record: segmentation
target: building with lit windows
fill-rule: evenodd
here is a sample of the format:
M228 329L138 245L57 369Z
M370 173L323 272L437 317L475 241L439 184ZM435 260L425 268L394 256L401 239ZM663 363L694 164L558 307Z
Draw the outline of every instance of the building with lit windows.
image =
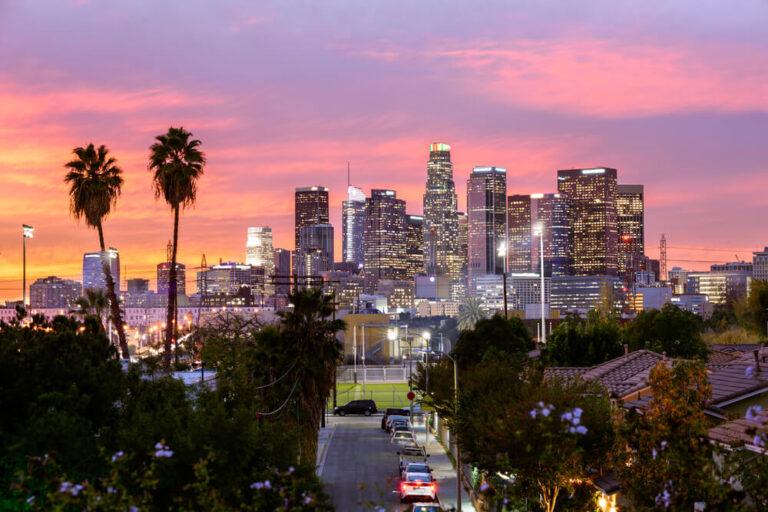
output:
M365 194L361 189L350 185L348 187L347 200L342 202L342 261L352 263L359 268L363 265L364 259L365 208Z
M270 276L274 274L275 265L274 258L273 235L271 227L265 226L257 226L247 228L246 251L246 264L254 266L263 267L266 275Z
M423 198L424 232L426 271L427 275L448 275L454 280L460 279L461 263L458 253L458 235L457 198L453 176L453 166L451 160L451 146L443 143L432 143L429 148L429 160L427 164L427 176L426 189Z
M157 295L168 296L169 280L169 275L171 266L171 262L163 262L158 264L156 268L157 286ZM185 265L181 263L176 263L176 270L177 295L182 296L186 295L186 269Z
M711 266L710 272L691 272L687 274L686 294L702 294L707 296L710 304L717 305L723 305L747 297L753 274L753 265L749 262L731 262L723 264L716 264Z
M618 258L617 263L619 276L624 278L626 284L632 284L634 274L643 269L645 253L644 240L644 185L625 185L617 184L616 204L618 239Z
M707 295L699 294L676 294L671 297L670 302L674 305L683 310L691 312L700 316L705 319L710 317L714 309L714 305L708 299Z
M668 278L669 282L672 286L673 292L675 295L686 294L687 279L689 271L684 269L680 267L674 267L668 271Z
M560 193L536 193L529 195L513 195L508 197L508 258L510 271L521 273L529 272L540 273L540 253L541 247L537 227L542 227L544 258L544 276L554 276L567 275L569 270L568 248L569 234L566 202Z
M529 273L508 273L507 278L507 311L525 311L532 306L541 306L541 279L539 274ZM480 302L482 308L492 314L499 311L503 311L504 304L503 283L503 276L499 274L490 274L476 277L474 293ZM545 309L549 308L551 288L551 278L545 277L544 282L544 291ZM540 309L534 308L540 317Z
M424 260L423 217L415 215L406 215L406 224L407 228L406 239L406 248L407 266L406 275L407 279L412 280L418 275L424 274Z
M532 238L531 199L530 195L517 194L508 196L507 205L507 227L508 231L507 252L507 266L509 271L519 273L531 271L532 263Z
M108 261L111 273L115 286L115 292L118 297L120 296L120 261L119 252L114 248L110 248L104 252L92 252L84 253L82 270L83 276L82 289L98 289L102 290L106 293L107 288L103 269L104 261Z
M506 169L498 167L475 167L471 173L467 183L468 250L467 270L470 289L474 288L474 280L478 275L493 274L502 274L505 270L507 218L506 213Z
M562 170L558 171L558 191L564 198L567 206L569 231L569 257L571 273L578 276L599 275L618 275L618 233L616 203L617 195L617 170L609 168L591 168Z
M54 276L50 276L45 278L41 278L32 283L29 288L31 308L63 308L70 309L75 307L75 303L82 294L82 284L76 281L64 279Z
M370 197L366 199L366 209L365 254L364 265L365 287L367 292L374 290L378 281L382 279L402 280L406 279L408 270L407 261L407 235L406 206L405 201L397 198L395 191L384 189L372 189Z
M560 276L552 278L551 289L551 308L563 312L571 312L579 314L585 314L603 302L609 300L613 302L615 311L621 311L625 299L624 288L622 280L616 276L608 275L591 275L589 276Z
M761 252L753 252L753 278L759 280L768 280L768 246Z
M264 292L265 277L263 268L250 265L232 262L223 262L216 265L209 266L207 269L197 272L197 286L198 298L204 305L230 305L228 297L239 296L243 295L243 289L247 289L248 293L253 296L263 296Z
M299 232L299 243L297 247L294 272L298 277L311 277L314 282L322 273L333 269L334 257L334 229L332 225L326 224L316 224L302 227Z
M411 280L401 280L381 279L376 283L375 295L380 295L387 298L387 307L389 312L400 312L414 307L414 282Z
M288 295L290 288L288 281L291 275L291 251L281 248L276 248L273 250L274 272L277 282L274 286L274 293L281 296Z
M295 189L295 247L298 248L299 244L300 229L306 226L329 223L329 192L328 188L321 186L313 186L309 187L300 187Z

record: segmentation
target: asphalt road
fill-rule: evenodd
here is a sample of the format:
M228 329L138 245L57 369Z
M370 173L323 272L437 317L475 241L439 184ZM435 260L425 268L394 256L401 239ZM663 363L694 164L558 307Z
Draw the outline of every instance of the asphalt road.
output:
M321 477L326 486L326 490L332 497L336 510L340 512L374 510L384 507L388 511L401 509L399 499L396 493L398 482L398 458L396 454L397 449L389 443L389 438L380 427L381 415L371 417L358 417L330 418L328 426L333 429L322 468Z

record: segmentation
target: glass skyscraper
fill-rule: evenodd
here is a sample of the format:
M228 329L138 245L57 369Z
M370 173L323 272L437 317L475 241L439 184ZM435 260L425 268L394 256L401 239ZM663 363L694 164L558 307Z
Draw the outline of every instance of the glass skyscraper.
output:
M569 236L569 256L572 275L618 275L618 233L616 203L617 195L617 170L609 168L589 168L591 169L558 170L558 190L565 200L568 212Z
M83 289L101 289L106 293L106 284L103 267L104 261L108 261L111 272L115 285L115 293L118 298L120 295L120 263L119 252L114 248L110 248L104 252L92 252L84 253L82 270L83 276Z
M347 263L353 263L359 268L364 264L365 204L366 197L364 193L360 188L349 185L347 191L347 200L342 202L342 253L343 261Z
M406 215L406 224L407 228L406 239L407 268L406 273L407 279L414 279L416 276L424 273L424 250L423 227L423 216L411 215Z
M451 160L450 145L442 143L432 143L429 148L429 160L427 164L427 177L426 188L423 200L425 255L425 264L427 275L448 275L455 280L460 278L461 262L458 253L458 236L457 199L453 177L453 166Z
M295 189L295 246L298 250L299 244L299 232L302 227L318 224L329 224L329 192L327 188L322 186L312 186L310 187L300 187Z
M507 246L508 254L507 268L509 272L520 273L530 272L532 263L531 245L532 241L531 206L531 195L515 194L508 197L507 207L508 223L508 242Z
M468 278L470 290L474 290L474 278L479 275L500 274L505 271L507 219L506 212L506 169L497 167L475 167L470 175L467 184L468 248Z
M405 201L397 199L395 191L383 189L372 189L370 198L366 199L365 259L364 266L365 287L367 291L373 291L379 279L389 279L400 280L405 279L407 272L407 229L405 207Z
M616 202L618 238L618 272L628 285L633 282L635 273L642 269L644 261L644 185L619 185L617 187L617 198Z

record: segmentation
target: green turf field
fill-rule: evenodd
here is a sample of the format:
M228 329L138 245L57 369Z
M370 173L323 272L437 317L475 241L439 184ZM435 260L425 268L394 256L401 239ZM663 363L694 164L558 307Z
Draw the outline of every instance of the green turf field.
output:
M367 399L371 399L375 401L379 410L389 407L406 407L410 404L406 396L409 389L408 383L398 383L394 384L386 383L366 384L364 393L362 383L355 384L349 383L337 383L337 405L342 405L352 400ZM332 409L332 401L329 399L329 409Z

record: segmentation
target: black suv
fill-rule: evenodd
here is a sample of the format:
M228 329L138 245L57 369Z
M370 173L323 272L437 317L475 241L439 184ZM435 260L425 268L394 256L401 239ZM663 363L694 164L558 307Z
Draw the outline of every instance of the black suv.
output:
M377 408L375 402L372 400L353 400L345 405L334 408L334 415L344 416L348 414L363 414L367 416L377 412Z

